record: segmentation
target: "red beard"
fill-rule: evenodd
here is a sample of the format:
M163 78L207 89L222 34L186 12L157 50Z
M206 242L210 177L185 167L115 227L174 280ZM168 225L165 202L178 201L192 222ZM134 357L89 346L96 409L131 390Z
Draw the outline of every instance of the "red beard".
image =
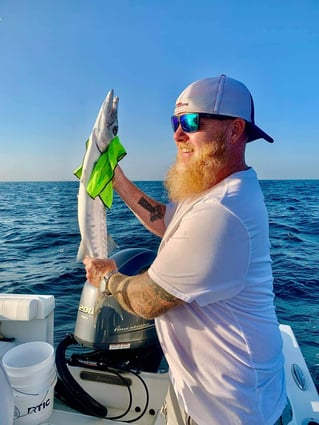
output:
M218 178L219 172L223 169L227 154L224 132L223 134L217 134L213 142L208 144L185 165L179 160L178 155L174 165L169 170L166 177L165 184L170 200L175 202L179 202L187 198L193 198L209 189L219 182Z

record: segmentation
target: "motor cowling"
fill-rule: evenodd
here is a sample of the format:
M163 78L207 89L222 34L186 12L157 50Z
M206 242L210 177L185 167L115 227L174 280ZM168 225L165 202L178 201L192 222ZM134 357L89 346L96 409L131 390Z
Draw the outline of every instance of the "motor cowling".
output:
M143 348L154 344L157 340L154 320L148 320L131 314L125 311L116 301L113 296L108 296L104 298L102 306L97 309L97 304L98 300L101 295L98 288L87 282L83 286L77 317L74 334L74 338L79 344L99 350L129 350ZM156 255L154 251L148 249L138 248L124 249L111 257L116 263L120 272L130 276L139 274L147 270L152 263Z
M100 417L107 417L108 409L86 392L71 374L68 366L77 366L86 365L89 357L90 369L105 370L109 367L113 369L127 371L132 370L156 373L163 358L163 353L157 337L154 320L147 320L131 314L122 309L111 295L109 301L96 311L96 303L100 294L98 289L86 282L82 291L76 322L74 335L67 335L58 345L56 352L56 362L59 378L55 390L55 395L73 408L85 414ZM154 251L138 248L124 249L110 257L115 260L121 273L132 276L146 271L152 263L156 255ZM87 354L74 354L67 360L66 352L70 347L77 344L97 350Z

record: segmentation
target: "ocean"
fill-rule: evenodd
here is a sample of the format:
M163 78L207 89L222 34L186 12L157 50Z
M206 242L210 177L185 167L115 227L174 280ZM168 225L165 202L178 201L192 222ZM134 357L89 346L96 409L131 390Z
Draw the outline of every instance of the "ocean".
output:
M45 294L53 294L56 298L55 321L55 344L62 340L66 333L73 333L81 291L86 278L83 265L75 261L80 239L77 218L77 203L78 181L71 182L0 182L0 285L2 293ZM319 180L266 180L260 182L269 212L271 249L273 264L275 299L278 317L281 322L292 326L317 388L319 388L319 210ZM115 193L113 205L107 216L109 232L121 249L132 247L148 247L156 250L160 239L148 233ZM144 191L157 200L166 202L166 195L162 182L152 181L136 182Z

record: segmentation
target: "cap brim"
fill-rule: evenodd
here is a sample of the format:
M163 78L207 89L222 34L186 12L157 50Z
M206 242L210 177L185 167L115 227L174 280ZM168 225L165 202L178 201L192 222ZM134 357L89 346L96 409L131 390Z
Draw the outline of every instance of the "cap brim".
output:
M259 139L265 139L267 142L272 143L274 142L274 139L262 130L257 126L256 125L251 123L247 123L248 125L248 142L250 142Z

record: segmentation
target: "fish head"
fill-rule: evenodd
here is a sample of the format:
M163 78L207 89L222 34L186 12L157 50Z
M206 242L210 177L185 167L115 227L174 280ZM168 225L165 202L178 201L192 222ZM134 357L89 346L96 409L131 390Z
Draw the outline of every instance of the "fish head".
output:
M114 96L114 91L112 90L108 92L108 93L101 107L94 126L93 131L95 144L101 153L105 151L113 138L117 135L118 131L118 106L119 98L116 96Z

